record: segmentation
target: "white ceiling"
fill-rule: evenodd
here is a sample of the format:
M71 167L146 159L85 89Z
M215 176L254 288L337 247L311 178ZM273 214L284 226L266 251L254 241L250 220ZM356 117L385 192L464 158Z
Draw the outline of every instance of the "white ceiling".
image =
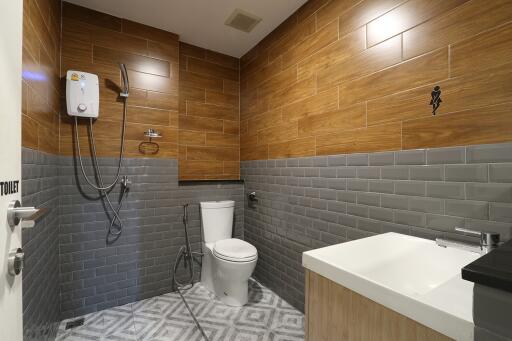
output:
M106 13L179 34L181 41L236 57L241 57L308 0L65 0L72 3ZM251 33L246 33L224 25L226 20L235 8L239 8L263 19Z

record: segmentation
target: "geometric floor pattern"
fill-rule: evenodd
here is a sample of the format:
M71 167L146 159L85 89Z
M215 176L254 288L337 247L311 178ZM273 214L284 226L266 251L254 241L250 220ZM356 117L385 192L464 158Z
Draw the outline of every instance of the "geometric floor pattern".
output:
M229 307L215 299L214 295L198 283L183 293L189 305L208 337L209 341L304 341L304 316L274 293L254 280L250 280L249 303L243 307ZM66 320L61 322L56 341L101 341L105 340L128 341L203 341L203 338L178 293L174 292L129 304L85 315L84 325L65 331Z

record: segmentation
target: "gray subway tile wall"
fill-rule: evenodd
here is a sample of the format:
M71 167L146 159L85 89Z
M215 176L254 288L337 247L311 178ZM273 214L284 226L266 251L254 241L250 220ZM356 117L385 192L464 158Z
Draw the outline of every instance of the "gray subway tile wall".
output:
M125 159L121 175L127 174L132 182L121 211L124 227L121 237L111 245L106 244L106 230L110 222L105 212L105 203L98 199L98 193L87 186L73 157L52 155L23 148L23 204L37 207L46 206L52 208L49 215L41 221L32 229L24 229L22 235L24 249L26 253L26 266L23 272L25 340L36 340L53 339L59 319L72 317L172 291L170 271L179 249L184 243L184 232L182 220L182 205L186 203L196 204L201 201L230 199L236 201L234 229L234 236L243 238L243 184L234 182L217 182L178 184L178 160L131 158ZM200 250L200 222L198 205L192 205L189 209L189 230L193 250ZM111 182L117 167L117 158L98 158L105 184ZM117 185L110 195L116 207L118 202L120 189ZM92 175L91 159L85 158L84 162L87 174Z
M304 298L304 280L301 262L302 251L386 232L398 232L432 239L438 236L469 239L454 232L455 226L500 232L504 240L511 238L512 224L512 175L508 170L512 169L512 143L401 151L272 160L244 161L240 164L246 192L256 191L259 198L257 205L244 207L244 237L258 248L259 256L255 277L299 309L303 310Z
M98 192L90 189L78 171L73 157L60 157L60 249L61 317L66 318L80 315L170 292L172 288L170 272L179 249L184 243L184 230L182 220L182 205L186 203L196 204L202 201L231 199L236 201L234 235L243 239L243 185L239 183L199 183L184 185L178 183L178 162L174 159L158 159L130 158L125 160L121 175L128 175L132 182L121 210L124 227L120 238L110 245L106 243L106 230L110 222L105 212L105 204L98 200ZM189 209L189 232L193 250L200 250L201 231L198 205L192 205ZM98 158L105 183L111 183L116 169L116 158ZM117 207L120 189L117 185L110 195ZM90 159L85 161L87 174L93 174ZM80 187L76 186L79 179Z
M22 205L48 208L49 212L46 216L39 220L33 228L22 229L22 246L25 253L25 266L22 274L23 278L23 323L24 341L54 340L60 319L59 302L59 213L58 169L59 161L58 156L22 148Z
M439 236L455 237L454 226L497 231L506 239L511 238L512 222L511 178L507 173L512 167L512 144L501 144L437 149L270 160L243 161L241 172L245 183L197 183L186 185L178 183L177 159L126 159L122 173L129 176L132 182L121 212L124 224L123 234L113 245L107 245L105 240L108 221L103 203L97 200L98 193L85 186L73 157L55 156L27 149L23 149L23 203L27 205L52 207L51 213L33 229L23 231L23 243L27 256L24 278L24 316L26 339L43 340L53 335L55 322L62 318L72 317L171 291L170 271L179 248L185 242L182 221L182 204L209 200L233 199L237 202L234 235L246 239L257 247L260 256L254 276L297 308L304 309L304 281L301 263L302 251L386 232L397 232L428 238ZM200 249L200 224L198 207L192 206L190 212L190 230L193 248ZM106 184L111 180L116 169L116 158L99 158ZM257 205L244 204L244 192L256 191L259 199ZM119 186L110 193L116 203L119 198ZM92 174L91 161L85 159L87 173Z

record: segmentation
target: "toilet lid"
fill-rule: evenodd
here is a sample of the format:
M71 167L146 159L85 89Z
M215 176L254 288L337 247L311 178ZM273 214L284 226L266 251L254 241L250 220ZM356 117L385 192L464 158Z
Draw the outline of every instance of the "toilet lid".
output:
M254 260L257 256L257 250L254 246L249 243L242 240L235 238L217 241L213 246L213 253L220 258L231 261L238 262L244 262Z

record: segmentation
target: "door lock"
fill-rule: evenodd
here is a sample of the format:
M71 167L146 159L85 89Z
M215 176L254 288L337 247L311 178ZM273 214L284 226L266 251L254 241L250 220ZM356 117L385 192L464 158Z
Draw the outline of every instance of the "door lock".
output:
M20 274L24 266L24 253L21 247L16 249L12 249L9 253L8 260L8 271L10 275L15 276Z

